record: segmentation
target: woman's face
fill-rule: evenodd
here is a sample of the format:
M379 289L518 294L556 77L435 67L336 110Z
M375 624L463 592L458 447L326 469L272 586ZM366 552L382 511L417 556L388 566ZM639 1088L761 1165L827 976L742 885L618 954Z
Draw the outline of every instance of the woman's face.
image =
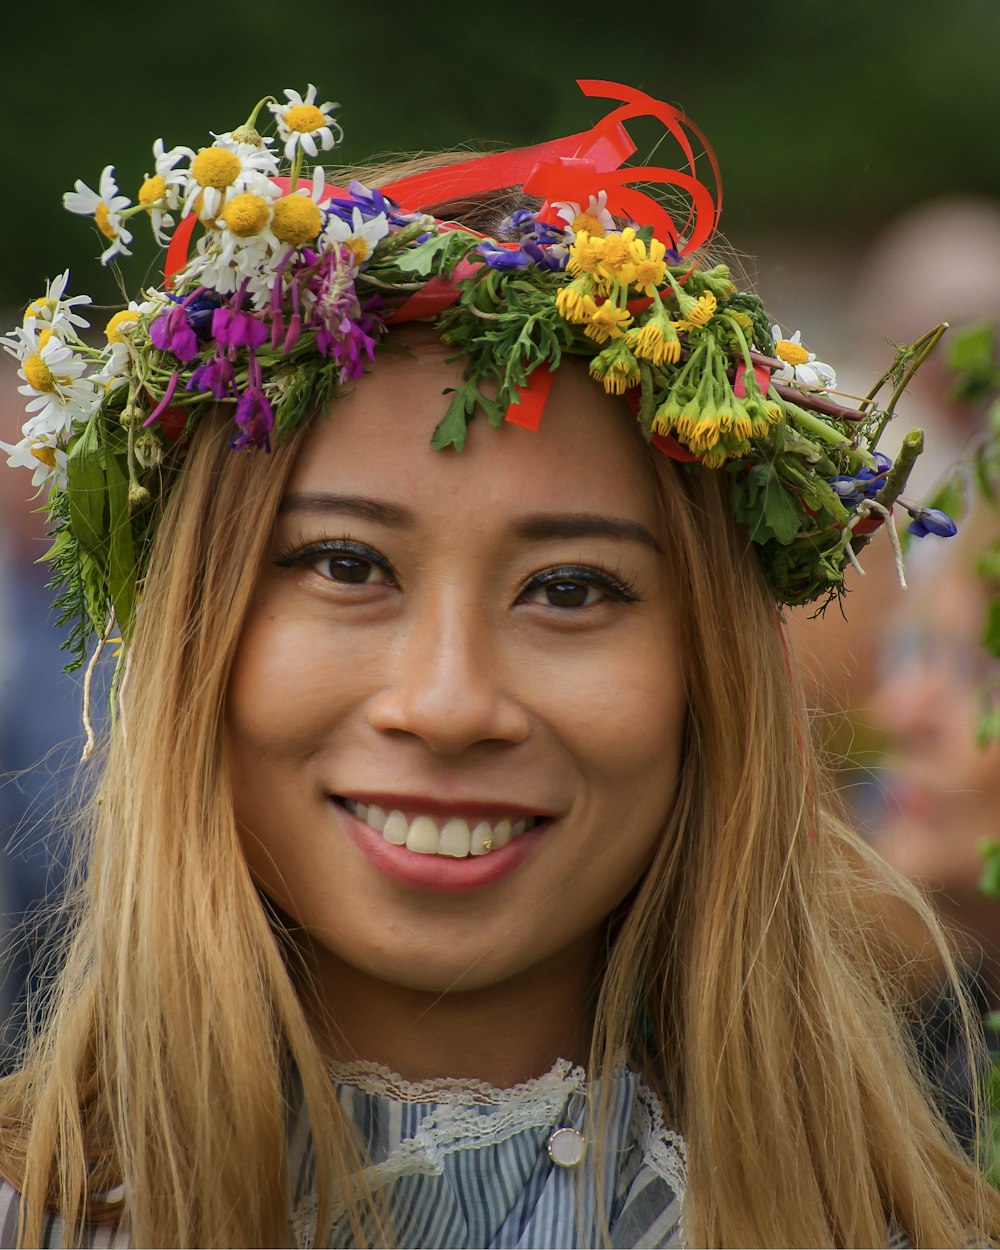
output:
M603 922L647 868L670 811L677 781L686 699L674 627L678 611L656 491L633 417L575 367L560 369L538 433L475 419L463 452L434 452L428 440L446 405L441 391L462 381L440 346L419 343L414 355L385 352L374 372L314 423L290 477L268 558L245 624L228 695L226 747L246 856L262 889L332 957L383 983L432 992L490 987L564 954L595 961Z

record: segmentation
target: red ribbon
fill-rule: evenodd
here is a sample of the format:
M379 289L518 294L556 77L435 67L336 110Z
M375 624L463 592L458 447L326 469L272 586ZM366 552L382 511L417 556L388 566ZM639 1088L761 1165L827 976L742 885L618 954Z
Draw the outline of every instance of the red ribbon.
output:
M539 428L542 415L554 378L554 372L547 363L537 367L530 376L526 386L520 389L518 402L509 405L505 415L505 421L535 431Z
M603 80L577 80L584 96L614 100L619 105L587 131L504 153L487 154L414 174L383 185L381 192L397 201L406 212L424 210L442 203L518 185L545 200L539 219L551 222L559 221L552 202L575 201L583 207L603 190L610 213L652 227L655 236L684 255L705 245L716 230L722 202L721 179L716 156L699 128L683 113L635 88ZM662 123L679 147L688 170L657 166L622 167L636 149L623 123L639 117L653 117ZM448 278L433 279L389 315L390 324L433 317L458 299L457 282L475 272L475 263L466 261ZM504 419L537 430L553 378L549 368L537 368ZM168 247L164 268L166 288L185 263L198 216L190 212L176 227ZM665 209L646 193L630 185L637 182L679 187L691 202L685 221L678 227ZM710 164L715 192L695 176L696 150L689 135L693 135ZM654 436L653 443L677 459L694 458L671 436ZM326 185L320 199L347 195L343 188ZM286 177L274 180L287 194L291 185Z

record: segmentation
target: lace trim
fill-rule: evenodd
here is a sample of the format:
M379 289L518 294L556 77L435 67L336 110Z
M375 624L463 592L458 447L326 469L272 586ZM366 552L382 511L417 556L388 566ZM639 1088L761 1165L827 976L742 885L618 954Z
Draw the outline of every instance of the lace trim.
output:
M584 1069L560 1058L546 1074L509 1087L499 1087L474 1079L440 1077L412 1082L387 1067L371 1061L355 1061L328 1065L328 1070L335 1083L350 1086L370 1095L404 1103L429 1103L446 1106L502 1106L551 1098L557 1095L564 1097L584 1088L587 1079Z
M586 1072L560 1059L547 1074L508 1088L499 1088L482 1081L441 1078L412 1083L389 1069L366 1060L329 1066L333 1079L370 1095L407 1103L433 1103L437 1107L388 1158L366 1170L384 1186L408 1175L443 1176L445 1159L460 1150L495 1146L523 1131L548 1127L565 1118L566 1104L573 1095L587 1096ZM682 1137L664 1125L662 1110L655 1093L641 1081L637 1082L631 1122L642 1154L643 1165L662 1178L682 1204L686 1186L686 1147ZM317 1212L315 1195L301 1200L294 1213L294 1226L299 1246L310 1247ZM484 1115L477 1107L496 1107L495 1114ZM333 1214L335 1221L343 1215L344 1207L339 1203Z

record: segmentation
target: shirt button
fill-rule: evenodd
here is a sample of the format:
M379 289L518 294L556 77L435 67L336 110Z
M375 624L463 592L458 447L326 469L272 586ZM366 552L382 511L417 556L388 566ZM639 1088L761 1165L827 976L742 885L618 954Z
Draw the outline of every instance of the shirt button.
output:
M550 1159L555 1165L565 1168L575 1167L582 1160L585 1144L585 1139L575 1128L563 1127L555 1130L550 1134L546 1144L546 1149Z

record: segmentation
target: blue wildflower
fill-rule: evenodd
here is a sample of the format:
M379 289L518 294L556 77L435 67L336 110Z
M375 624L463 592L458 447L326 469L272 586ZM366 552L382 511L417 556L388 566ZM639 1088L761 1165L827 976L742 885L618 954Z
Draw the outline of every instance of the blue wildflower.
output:
M853 475L841 475L828 480L830 485L846 505L856 507L864 498L873 499L883 485L887 474L893 464L889 457L880 452L874 452L875 468L861 468Z
M920 507L908 507L908 511L912 519L908 527L908 532L915 537L923 537L931 534L941 537L953 537L957 532L957 527L954 521L943 511L939 509Z
M523 248L504 247L491 240L483 240L477 245L476 250L483 258L489 267L501 271L507 271L524 269L533 262L531 256Z

